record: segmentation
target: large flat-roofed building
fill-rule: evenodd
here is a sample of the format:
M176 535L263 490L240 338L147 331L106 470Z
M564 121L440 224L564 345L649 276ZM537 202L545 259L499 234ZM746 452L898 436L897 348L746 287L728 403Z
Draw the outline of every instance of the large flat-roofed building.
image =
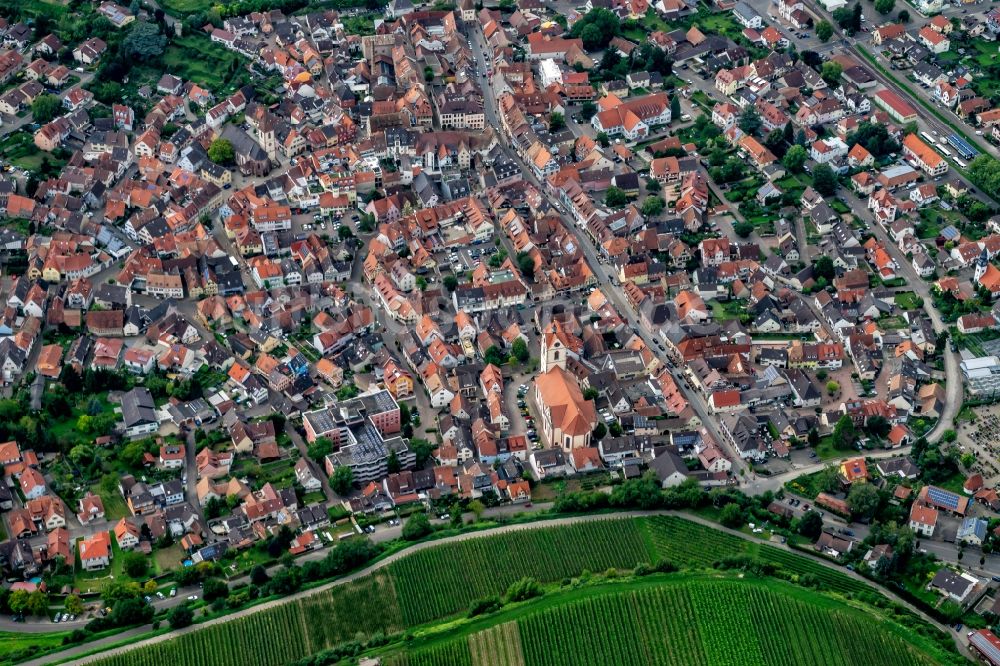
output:
M364 484L387 476L390 456L394 453L402 469L413 467L416 459L406 440L399 436L402 427L399 406L389 391L383 389L375 393L358 396L329 407L305 413L303 419L307 441L313 442L322 437L330 438L336 450L327 456L324 462L327 474L332 476L338 467L346 466L352 470L355 483Z
M364 484L384 478L389 472L388 463L391 455L395 454L401 469L409 469L415 464L416 456L402 437L397 436L385 439L376 427L366 422L361 428L349 431L349 443L341 446L340 450L327 456L325 462L326 471L331 477L338 467L345 466L352 470L354 482L358 484Z
M382 390L375 393L358 396L341 402L331 407L304 413L303 424L306 431L306 438L310 443L321 437L329 437L335 445L340 445L346 441L347 432L364 424L367 420L378 429L383 436L393 435L401 431L400 413L399 406L388 390Z
M1000 392L1000 357L994 356L987 356L977 358L967 359L961 362L960 367L969 393L974 396L991 395Z

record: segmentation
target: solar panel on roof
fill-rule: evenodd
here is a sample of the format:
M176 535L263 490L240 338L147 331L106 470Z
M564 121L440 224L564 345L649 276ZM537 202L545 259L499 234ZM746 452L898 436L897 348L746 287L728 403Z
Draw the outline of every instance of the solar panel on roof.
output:
M953 510L958 508L959 496L953 493L934 487L928 487L928 496L931 501L935 503Z
M965 139L956 134L953 134L948 137L948 142L960 153L963 158L970 159L978 155L978 151L973 148Z
M979 632L975 632L970 639L970 643L985 656L993 664L1000 664L1000 649L993 640L992 642L989 637Z

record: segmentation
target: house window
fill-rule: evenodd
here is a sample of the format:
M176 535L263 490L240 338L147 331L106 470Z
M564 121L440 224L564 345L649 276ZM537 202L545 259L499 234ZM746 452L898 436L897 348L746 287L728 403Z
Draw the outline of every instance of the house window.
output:
M566 436L564 437L565 441L565 447L570 449L571 445L571 440L570 436Z
M557 349L554 353L554 357L553 355L554 360L558 361L560 358L560 353Z

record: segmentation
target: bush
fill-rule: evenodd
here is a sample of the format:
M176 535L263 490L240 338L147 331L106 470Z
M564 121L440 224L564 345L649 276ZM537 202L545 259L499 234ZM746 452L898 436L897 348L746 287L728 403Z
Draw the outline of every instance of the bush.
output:
M168 616L168 620L172 629L179 629L192 625L194 616L193 612L185 603L172 609Z
M203 598L208 602L228 596L229 592L229 588L223 580L216 578L209 578L204 581L203 588Z
M467 616L471 618L481 615L494 612L498 610L502 607L502 603L499 597L493 596L474 600L470 605Z
M543 595L544 593L540 584L534 578L528 577L524 577L509 586L504 597L506 603L523 601Z
M412 541L418 540L431 533L433 530L428 517L425 513L416 513L409 518L403 527L402 532L402 536L405 540Z

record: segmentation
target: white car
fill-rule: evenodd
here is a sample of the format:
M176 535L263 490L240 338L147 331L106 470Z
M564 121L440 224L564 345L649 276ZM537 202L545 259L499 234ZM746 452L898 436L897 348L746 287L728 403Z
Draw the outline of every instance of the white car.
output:
M198 599L198 595L189 595L187 598L188 601L194 601Z

